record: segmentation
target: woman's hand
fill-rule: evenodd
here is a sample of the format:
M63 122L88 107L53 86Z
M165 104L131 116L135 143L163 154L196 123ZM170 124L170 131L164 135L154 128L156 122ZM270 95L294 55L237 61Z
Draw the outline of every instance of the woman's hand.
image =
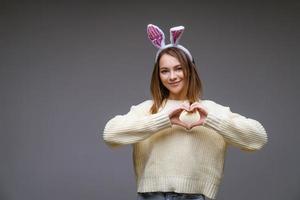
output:
M190 125L190 129L194 128L192 127L203 125L205 121L208 114L207 110L198 102L194 102L189 108L190 108L190 112L194 112L196 110L198 111L200 115L200 119L197 121L191 124Z
M171 121L172 124L175 124L183 127L187 129L188 130L192 129L193 127L203 125L206 119L208 113L204 107L198 102L194 102L191 106L187 103L181 104L181 105L170 112L169 117ZM180 116L182 112L182 111L193 112L194 112L198 111L200 116L199 120L190 124L188 124L180 120Z

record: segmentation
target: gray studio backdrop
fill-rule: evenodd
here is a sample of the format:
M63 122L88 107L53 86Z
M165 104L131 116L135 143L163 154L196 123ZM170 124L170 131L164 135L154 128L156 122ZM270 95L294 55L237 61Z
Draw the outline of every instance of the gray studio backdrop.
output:
M67 3L49 3L45 2L25 3L1 1L0 6L0 178L0 200L85 200L136 199L136 190L130 146L126 146L112 150L102 141L102 132L106 122L115 115L128 113L130 106L150 98L149 85L156 50L146 38L146 24L151 23L159 25L166 33L171 26L183 25L187 28L180 42L193 53L204 85L204 99L210 99L230 107L233 111L258 120L266 127L270 141L261 151L247 153L235 148L229 148L225 165L225 175L218 196L218 200L250 200L254 199L269 200L300 200L299 145L299 63L299 14L300 4L296 1L268 2L254 1L201 1L137 2Z

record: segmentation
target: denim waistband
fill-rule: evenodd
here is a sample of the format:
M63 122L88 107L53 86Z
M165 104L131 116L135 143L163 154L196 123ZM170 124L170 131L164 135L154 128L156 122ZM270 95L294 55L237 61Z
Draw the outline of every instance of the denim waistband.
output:
M166 192L148 192L144 193L138 193L138 200L186 200L190 199L191 200L205 200L205 196L202 194L192 194L184 193Z

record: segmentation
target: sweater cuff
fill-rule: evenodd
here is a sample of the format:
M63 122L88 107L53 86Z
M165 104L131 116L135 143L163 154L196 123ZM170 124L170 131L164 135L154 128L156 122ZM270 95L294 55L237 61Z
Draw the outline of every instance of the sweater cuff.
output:
M224 123L226 121L225 118L226 116L219 115L211 113L208 113L207 117L206 115L206 119L204 123L204 126L210 127L218 131L222 132Z

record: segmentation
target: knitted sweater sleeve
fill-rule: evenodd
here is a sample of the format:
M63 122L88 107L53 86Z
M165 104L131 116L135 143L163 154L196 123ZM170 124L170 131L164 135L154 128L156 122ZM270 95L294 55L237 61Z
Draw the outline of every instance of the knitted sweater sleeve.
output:
M149 100L137 105L131 106L130 110L127 114L121 115L117 115L108 121L105 126L103 133L103 138L106 143L112 146L116 146L136 143L145 139L152 135L154 133L166 128L171 127L171 123L168 115L165 113L148 114L149 105L151 101Z
M209 110L204 126L206 126L214 129L222 135L226 141L228 143L238 147L244 150L251 151L257 150L262 148L267 142L267 134L265 129L260 122L256 120L248 118L236 113L231 112L230 108L221 105L214 102L212 102L214 108Z

